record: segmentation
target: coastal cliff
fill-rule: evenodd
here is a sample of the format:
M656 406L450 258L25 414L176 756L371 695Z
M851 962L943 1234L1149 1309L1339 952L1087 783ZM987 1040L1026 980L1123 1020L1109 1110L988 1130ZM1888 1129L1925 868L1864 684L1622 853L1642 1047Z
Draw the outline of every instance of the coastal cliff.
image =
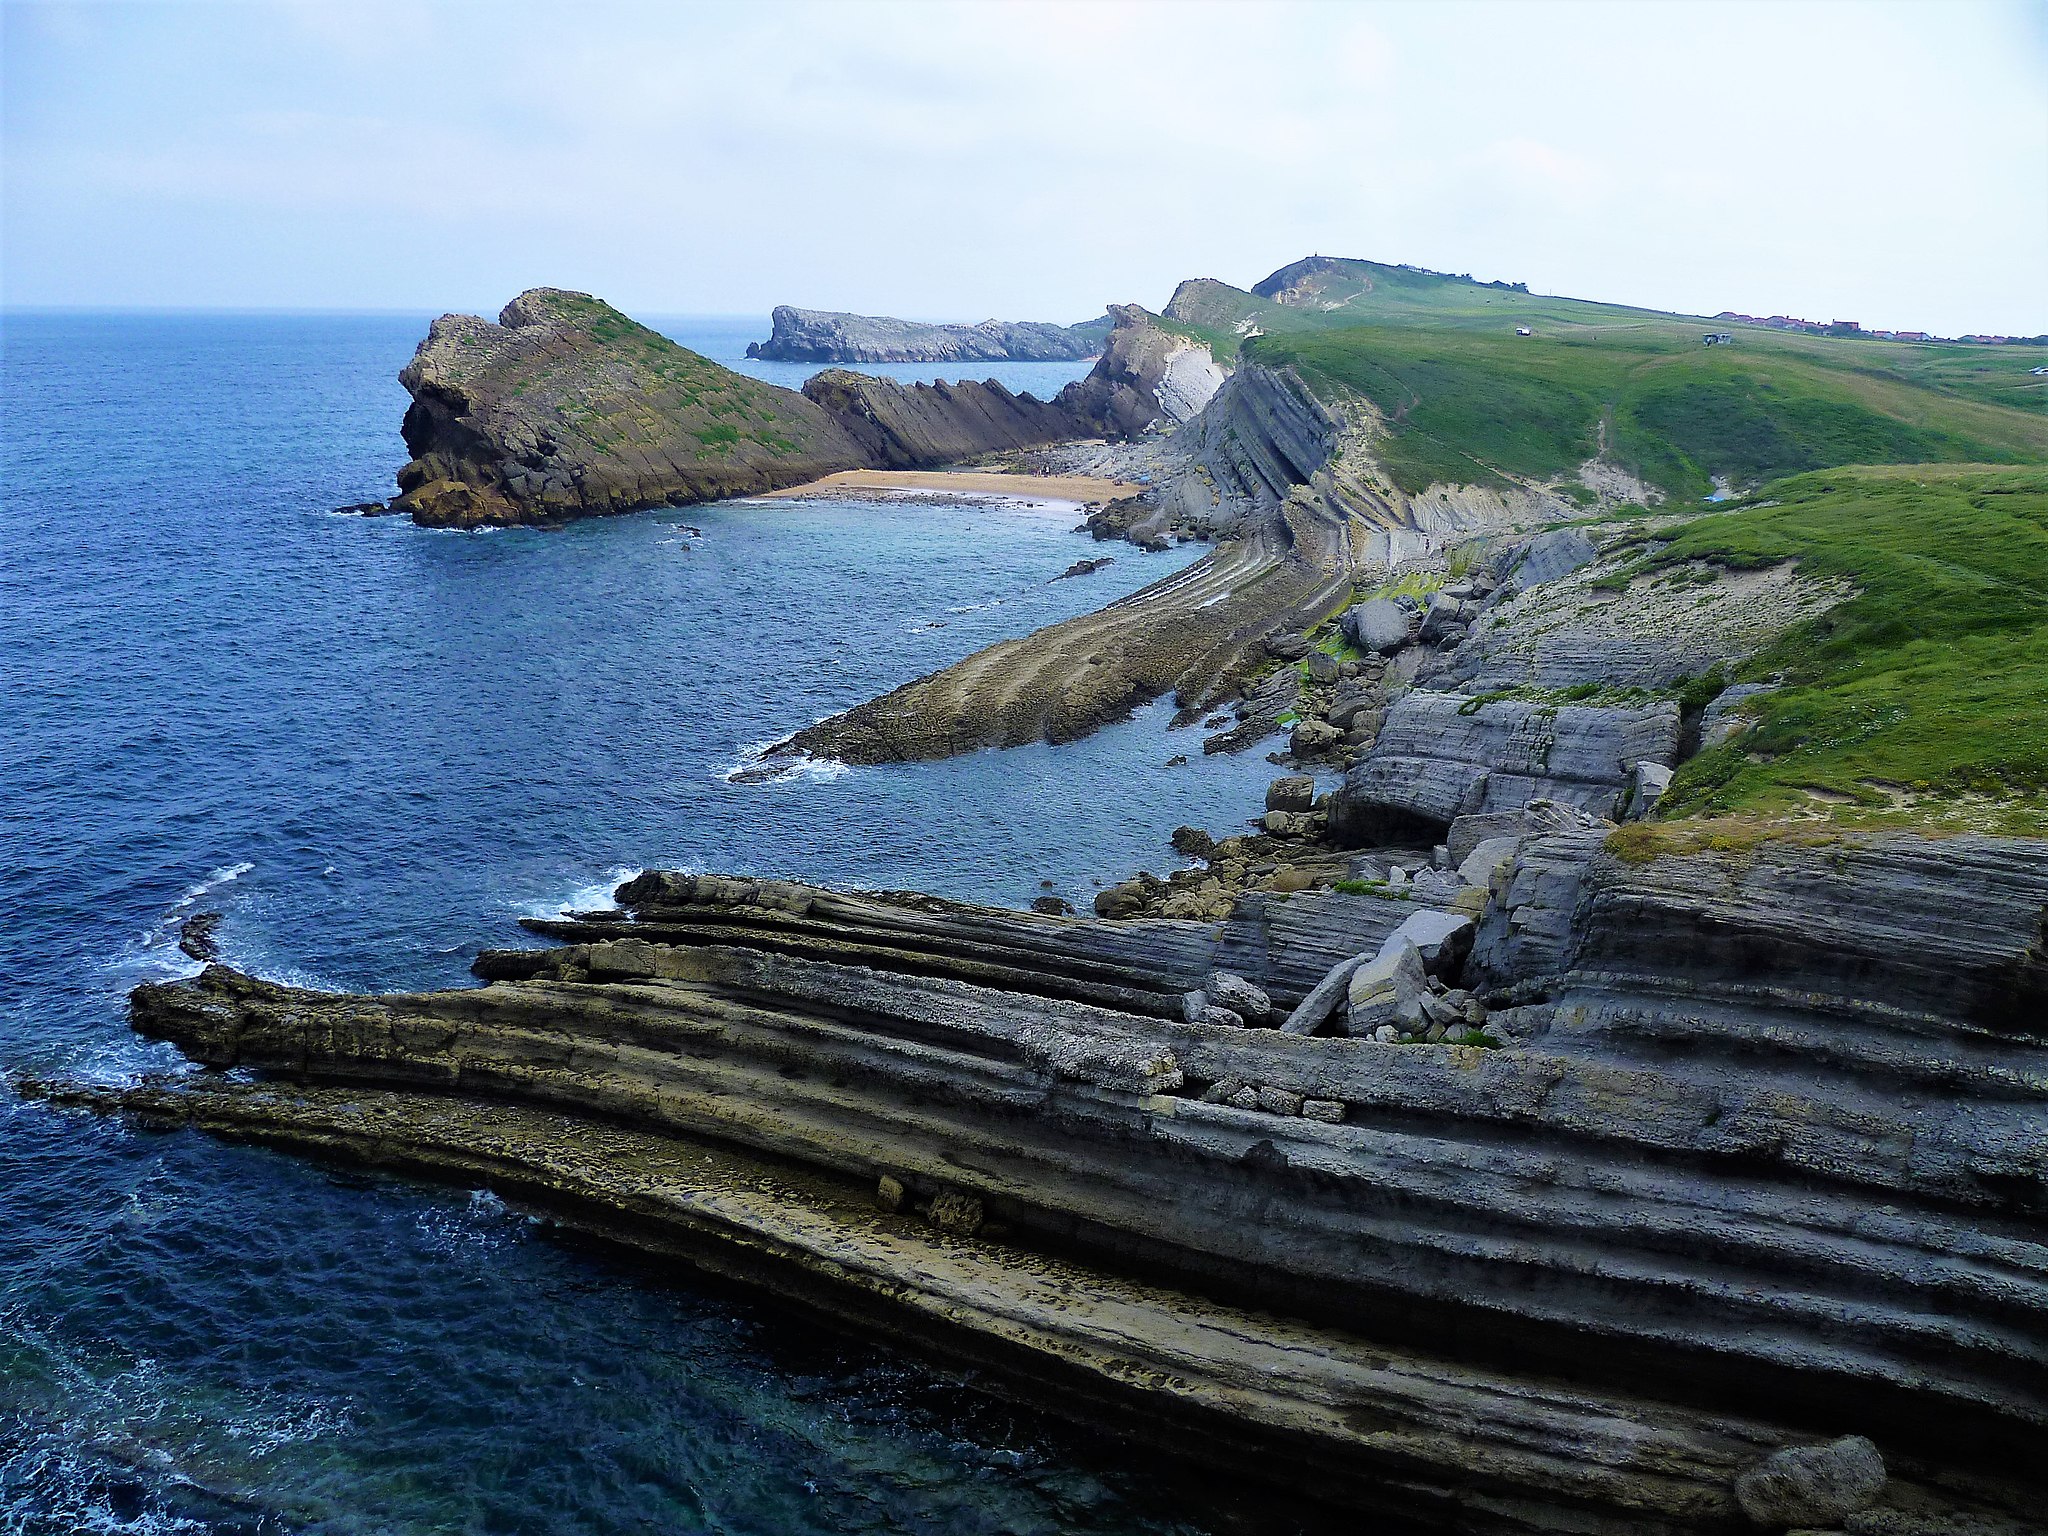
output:
M918 323L894 318L812 310L783 305L773 309L769 340L748 344L747 357L771 360L831 362L939 362L1005 360L1071 360L1091 357L1100 351L1112 323L1106 318L1072 327L1043 322L984 321L974 325Z
M2036 843L1894 837L1636 857L1596 827L1526 835L1499 865L1469 954L1445 941L1411 962L1423 1010L1462 1007L1484 1027L1428 1042L1373 1027L1369 990L1316 1007L1352 955L1414 954L1406 935L1473 933L1470 918L1409 896L1247 894L1221 923L1078 920L773 882L652 872L619 888L621 910L530 923L562 946L480 956L481 989L378 997L322 995L211 967L195 980L137 989L135 1025L211 1067L258 1068L278 1083L187 1076L123 1089L43 1086L52 1097L330 1156L485 1183L578 1225L748 1281L959 1358L1137 1434L1347 1506L1463 1532L1717 1532L1815 1525L1876 1536L2018 1535L2038 1494L2023 1450L2048 1429L2047 1127L2048 871Z
M508 303L496 325L473 316L442 316L399 377L413 397L401 430L413 459L399 471L396 509L426 526L547 525L578 517L754 494L796 485L848 468L922 466L1083 435L1084 427L1052 407L994 384L961 383L936 390L868 379L827 391L828 403L744 377L669 341L588 295L536 288Z

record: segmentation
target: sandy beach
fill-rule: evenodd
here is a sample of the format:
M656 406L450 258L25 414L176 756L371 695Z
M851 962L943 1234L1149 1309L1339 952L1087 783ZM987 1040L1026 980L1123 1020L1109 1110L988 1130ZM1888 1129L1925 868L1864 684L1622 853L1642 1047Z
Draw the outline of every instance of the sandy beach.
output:
M836 473L811 482L767 493L766 497L783 498L867 492L916 492L993 494L1082 503L1107 501L1136 494L1145 488L1135 483L1084 475L1034 475L988 471L886 470L856 469Z

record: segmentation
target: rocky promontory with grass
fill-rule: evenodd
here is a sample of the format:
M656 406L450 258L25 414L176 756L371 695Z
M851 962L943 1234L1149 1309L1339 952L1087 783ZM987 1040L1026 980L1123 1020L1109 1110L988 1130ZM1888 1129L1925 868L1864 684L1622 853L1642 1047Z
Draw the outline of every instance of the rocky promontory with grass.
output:
M770 360L839 363L1074 360L1095 356L1101 349L1114 322L1107 316L1078 325L989 320L974 324L936 324L777 305L771 314L771 337L748 345L747 357Z
M573 518L762 493L852 468L926 465L1072 438L1085 429L1062 412L991 382L907 387L863 376L832 375L816 390L801 394L745 377L691 352L588 295L535 288L508 303L496 324L470 315L441 316L400 377L412 397L402 432L413 459L398 472L400 494L392 508L427 526L549 525Z
M474 988L359 997L281 985L220 966L133 993L134 1025L211 1070L132 1085L29 1084L47 1097L332 1158L487 1185L570 1226L776 1292L1234 1477L1270 1484L1311 1519L1463 1533L2019 1536L2042 1530L2048 1367L2048 444L2024 387L1936 348L1775 334L1704 349L1685 321L1400 268L1311 257L1244 291L1200 279L1156 314L1128 306L1094 373L1049 405L832 375L760 399L730 472L771 474L769 405L815 427L802 453L935 456L1008 432L1018 465L1117 475L1145 489L1090 519L1102 537L1212 540L1203 560L1099 612L999 644L795 735L788 747L873 764L1076 736L1171 693L1186 753L1266 750L1279 772L1237 827L1180 827L1154 872L1109 870L1090 914L1045 895L1028 912L738 875L652 870L618 886L611 906L525 924L546 947L482 952ZM474 475L510 487L500 429Z

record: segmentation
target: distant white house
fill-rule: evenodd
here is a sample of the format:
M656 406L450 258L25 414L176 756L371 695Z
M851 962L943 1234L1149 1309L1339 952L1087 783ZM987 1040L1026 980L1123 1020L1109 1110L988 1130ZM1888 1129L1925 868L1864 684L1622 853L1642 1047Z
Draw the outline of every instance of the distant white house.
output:
M1519 336L1528 336L1532 335L1532 328L1525 326L1517 327L1516 334Z

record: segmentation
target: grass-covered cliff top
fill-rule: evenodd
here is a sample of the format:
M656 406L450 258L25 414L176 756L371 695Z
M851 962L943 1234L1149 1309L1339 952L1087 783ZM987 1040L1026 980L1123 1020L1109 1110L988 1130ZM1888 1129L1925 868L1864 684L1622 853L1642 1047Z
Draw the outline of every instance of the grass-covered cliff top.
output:
M787 458L812 445L837 442L837 432L810 403L795 393L737 374L649 329L592 296L554 289L535 289L507 304L497 326L465 316L441 321L413 366L440 383L458 387L481 404L527 417L581 458L632 449L684 455L691 461L713 461L735 454L773 459Z
M1802 570L1851 581L1856 595L1786 635L1740 668L1729 681L1782 679L1784 687L1755 700L1755 728L1686 762L1660 808L1661 818L1734 816L2048 835L2048 470L1954 464L1837 469L1797 477L1662 534L1642 557L1642 572L1692 562L1747 569L1794 560Z
M1319 257L1281 270L1249 292L1207 279L1182 284L1165 318L1225 354L1297 369L1310 384L1371 400L1390 428L1376 455L1398 487L1413 492L1438 483L1567 482L1597 453L1681 501L1698 499L1720 478L1742 487L1838 463L2035 462L2048 457L2048 382L2029 371L2048 362L2048 347L1907 343L1790 333L1541 295L1441 274ZM1706 346L1703 333L1732 333L1731 344Z

